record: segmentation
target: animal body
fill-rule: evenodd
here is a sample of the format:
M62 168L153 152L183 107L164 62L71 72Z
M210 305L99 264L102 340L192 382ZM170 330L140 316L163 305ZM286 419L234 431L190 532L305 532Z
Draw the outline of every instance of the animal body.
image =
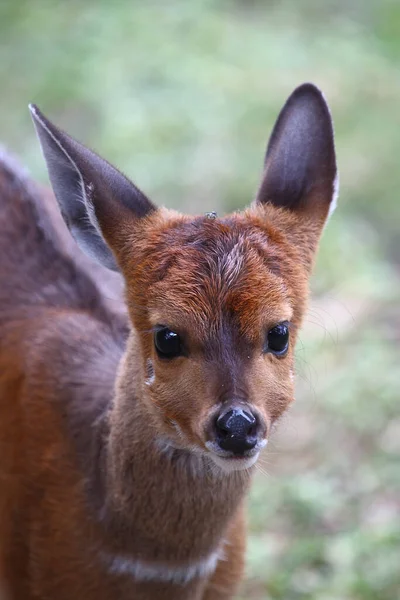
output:
M0 162L0 587L6 600L226 600L234 597L243 574L245 547L244 502L256 461L275 424L294 399L294 345L307 303L308 282L323 227L334 204L336 189L336 165L331 117L322 93L310 83L297 87L282 109L269 142L260 187L251 205L245 211L219 217L214 214L192 217L158 207L115 168L56 127L34 106L31 110L55 195L36 187L6 156Z

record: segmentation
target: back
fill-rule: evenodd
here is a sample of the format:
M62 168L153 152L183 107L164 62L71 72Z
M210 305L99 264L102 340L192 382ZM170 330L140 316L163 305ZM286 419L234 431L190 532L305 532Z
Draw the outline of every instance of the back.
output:
M40 507L41 500L33 498L35 484L44 473L44 461L51 457L54 465L66 472L78 455L85 456L86 450L79 439L88 421L92 422L105 410L112 395L116 368L125 345L128 329L120 276L94 264L80 252L66 229L52 195L35 187L19 167L8 156L0 155L0 457L0 581L2 571L11 571L21 587L20 596L25 598L23 563L19 572L16 561L29 552L29 536L22 516ZM67 422L65 414L74 414L75 410L64 411L65 403L75 404L81 420L74 423ZM69 456L63 456L67 447L73 451ZM1 553L7 546L7 555Z
M0 329L5 320L32 316L28 312L44 308L83 310L102 321L112 323L114 327L120 328L122 336L128 327L125 307L122 299L123 285L120 275L109 271L91 260L79 250L65 226L53 196L48 190L41 190L30 181L23 170L14 159L0 150Z
M129 328L123 297L122 279L119 274L109 272L86 257L75 244L65 226L53 197L49 192L39 190L27 177L19 165L6 155L0 155L0 393L6 381L26 379L33 362L48 360L53 363L52 368L54 373L58 355L63 355L63 363L58 366L66 372L76 372L76 365L80 363L89 382L92 376L84 364L94 352L105 362L110 359L114 369L125 344ZM81 336L82 332L91 330L91 339L84 342L81 338L79 347L72 352L74 330ZM120 348L115 357L103 348L108 345ZM66 321L70 330L60 331L65 329ZM110 370L104 365L104 374Z

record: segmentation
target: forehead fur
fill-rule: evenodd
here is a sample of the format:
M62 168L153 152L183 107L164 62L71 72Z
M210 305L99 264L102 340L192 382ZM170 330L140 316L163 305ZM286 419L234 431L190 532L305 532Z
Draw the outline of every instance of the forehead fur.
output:
M213 330L226 320L237 321L241 332L252 337L259 330L282 320L291 319L296 311L296 299L305 295L300 283L305 277L295 269L296 260L291 259L292 253L284 235L265 221L258 211L250 210L220 219L182 217L170 211L161 211L148 222L146 229L134 242L130 267L132 280L136 283L128 293L136 305L148 305L151 321L171 326L196 324L205 331ZM135 289L142 291L140 299L135 293Z

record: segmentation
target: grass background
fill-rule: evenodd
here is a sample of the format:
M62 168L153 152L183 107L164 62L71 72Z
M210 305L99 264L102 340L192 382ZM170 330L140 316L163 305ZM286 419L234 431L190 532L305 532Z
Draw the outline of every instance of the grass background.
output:
M52 119L129 174L155 201L190 212L225 211L247 205L257 188L266 141L280 107L295 86L310 79L324 90L334 117L341 182L339 207L325 232L312 284L313 299L297 350L297 403L281 424L263 460L249 502L250 528L247 575L240 598L276 600L395 600L400 597L400 425L399 396L400 372L400 235L400 3L395 0L325 0L237 1L212 0L172 1L96 0L77 1L1 0L0 5L0 139L21 157L37 178L46 182L45 168L27 110L28 101L36 102Z

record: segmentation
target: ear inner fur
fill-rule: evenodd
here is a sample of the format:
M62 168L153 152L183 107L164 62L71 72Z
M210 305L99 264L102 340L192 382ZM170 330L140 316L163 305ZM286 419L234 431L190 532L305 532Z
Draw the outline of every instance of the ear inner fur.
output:
M304 84L296 89L289 98L280 113L268 144L265 160L264 173L257 196L257 202L265 205L271 204L296 214L293 227L294 233L303 220L307 220L307 228L314 221L314 231L310 235L314 248L327 217L334 209L338 192L338 180L335 153L333 127L330 112L323 94L313 84Z
M50 179L64 219L72 234L85 252L109 268L117 270L114 256L105 242L106 239L115 255L121 243L121 230L127 222L142 218L157 209L137 187L113 166L93 152L72 138L48 120L35 105L31 105L30 110L47 164Z

